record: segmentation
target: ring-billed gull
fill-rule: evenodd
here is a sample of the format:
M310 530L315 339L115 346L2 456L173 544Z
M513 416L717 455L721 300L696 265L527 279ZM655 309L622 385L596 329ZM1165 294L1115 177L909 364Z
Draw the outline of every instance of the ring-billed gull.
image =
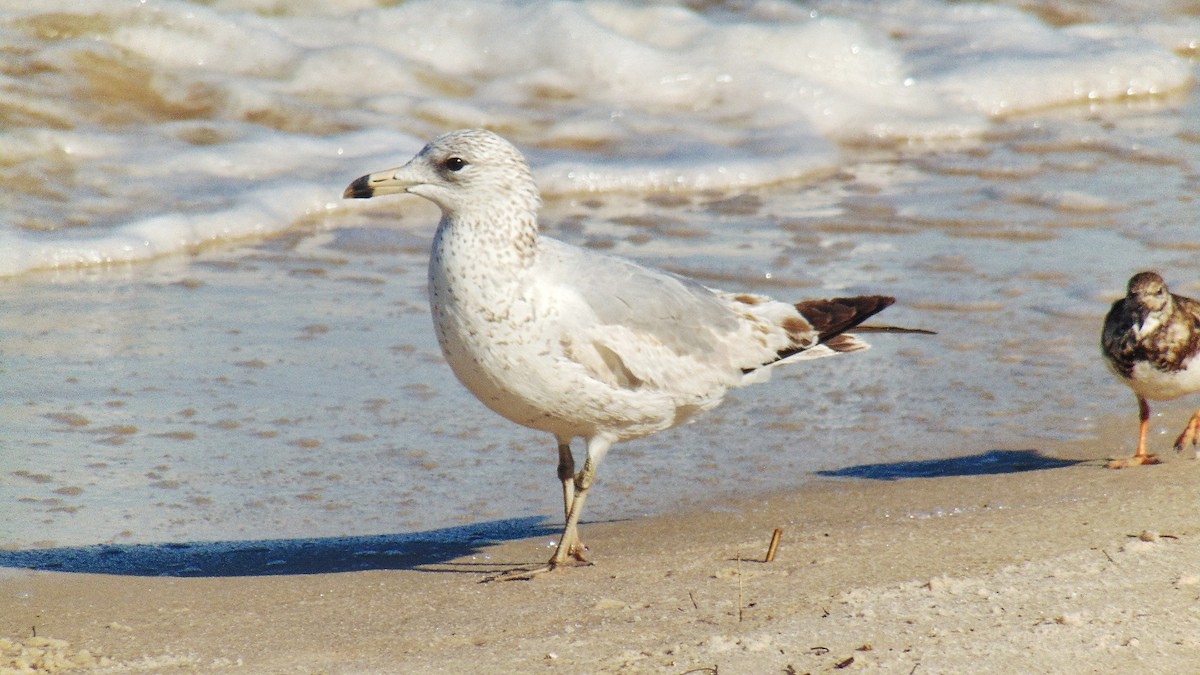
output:
M1150 411L1147 400L1170 400L1200 391L1200 302L1188 297L1171 293L1159 273L1145 271L1134 275L1128 282L1127 295L1113 304L1105 320L1102 335L1102 348L1108 364L1121 380L1131 388L1137 397L1140 418L1138 447L1134 456L1111 461L1108 466L1114 468L1159 463L1155 455L1147 453L1146 442ZM1179 453L1188 445L1195 446L1200 438L1200 410L1196 411L1174 444Z
M785 303L759 295L713 291L691 280L540 236L537 217L541 199L525 158L511 143L486 130L461 130L435 138L404 166L359 177L345 190L344 197L364 198L393 193L412 193L434 202L443 211L432 245L428 282L433 321L443 354L459 380L485 405L513 422L552 434L557 440L566 525L553 557L541 571L557 568L572 560L587 563L576 528L597 467L613 443L664 430L718 404L728 389L766 380L775 365L865 349L869 345L846 331L895 302L890 296L867 296ZM570 444L576 436L586 440L586 460L577 474Z

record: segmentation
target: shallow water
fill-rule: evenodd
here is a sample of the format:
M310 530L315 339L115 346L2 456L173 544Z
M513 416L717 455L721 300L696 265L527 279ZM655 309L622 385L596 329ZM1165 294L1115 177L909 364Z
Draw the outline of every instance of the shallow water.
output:
M561 517L552 439L499 419L471 398L442 363L428 318L424 269L437 210L415 197L342 202L341 189L362 173L400 164L430 134L463 125L491 125L527 150L546 193L546 233L693 276L712 286L763 292L787 299L882 291L900 299L881 319L939 330L937 337L876 335L870 352L778 370L772 383L734 392L722 407L689 425L616 447L602 467L588 517L620 518L805 483L821 470L1047 446L1096 436L1099 418L1129 417L1129 437L1096 439L1097 456L1132 452L1134 397L1108 375L1098 357L1099 322L1133 271L1158 268L1178 292L1200 294L1193 219L1200 120L1188 57L1200 23L1172 5L1054 4L1037 16L999 5L899 3L883 14L854 3L723 5L698 13L676 8L641 11L619 4L533 6L480 3L454 16L417 2L384 9L365 2L270 9L269 3L92 3L42 15L14 4L0 18L7 37L0 181L6 188L0 255L0 366L8 387L0 421L0 546L338 536L404 532L533 515ZM1166 446L1187 417L1185 402L1156 407L1156 443ZM497 21L532 37L500 54L482 27ZM567 54L537 36L569 27L590 48ZM416 18L441 24L444 45L399 30ZM658 46L644 35L665 24L675 28ZM793 69L800 43L814 63ZM600 73L584 87L580 68Z

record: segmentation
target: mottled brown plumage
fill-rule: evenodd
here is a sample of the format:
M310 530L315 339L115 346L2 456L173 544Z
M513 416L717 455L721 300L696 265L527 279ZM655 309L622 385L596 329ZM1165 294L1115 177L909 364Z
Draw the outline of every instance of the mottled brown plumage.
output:
M1140 421L1138 446L1134 457L1111 461L1109 466L1113 468L1158 463L1157 457L1147 452L1146 443L1149 415L1148 400L1169 400L1200 391L1200 302L1188 297L1171 293L1161 276L1154 272L1140 272L1129 280L1126 296L1113 304L1105 320L1101 340L1102 350L1108 364L1115 374L1133 390L1138 401ZM1200 435L1200 411L1197 411L1176 441L1175 450L1181 451L1188 445L1195 446Z

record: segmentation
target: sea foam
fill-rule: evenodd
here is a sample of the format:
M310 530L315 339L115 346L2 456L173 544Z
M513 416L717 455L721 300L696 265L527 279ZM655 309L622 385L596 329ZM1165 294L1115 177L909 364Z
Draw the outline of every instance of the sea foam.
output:
M501 131L528 151L544 193L736 190L836 171L844 144L920 143L978 137L995 117L1104 99L1154 95L1188 86L1191 77L1188 62L1173 54L1188 32L1104 23L1058 27L1010 7L918 0L880 5L764 2L700 12L686 7L618 2L408 2L383 8L360 2L290 4L283 10L251 0L200 5L176 0L132 5L122 0L59 2L53 12L30 6L8 11L0 35L13 49L0 96L7 113L0 181L9 192L0 232L0 276L46 267L136 260L181 251L216 240L257 237L286 229L316 211L340 205L340 188L366 167L388 166L436 133L470 125Z

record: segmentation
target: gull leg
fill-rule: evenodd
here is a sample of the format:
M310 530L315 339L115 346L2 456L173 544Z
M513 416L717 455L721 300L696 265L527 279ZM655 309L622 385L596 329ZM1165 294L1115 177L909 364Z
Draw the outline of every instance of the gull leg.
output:
M558 476L563 485L564 507L564 522L569 522L571 518L571 512L576 500L577 490L584 477L584 471L575 474L573 457L568 440L559 439L559 452L560 460L558 468ZM577 534L569 552L570 556L581 562L588 562L584 556L587 547L580 541ZM588 477L586 485L590 486L592 478ZM582 500L577 508L582 509ZM585 461L585 469L589 464ZM594 465L591 473L594 474Z
M1194 449L1200 439L1200 410L1197 410L1192 416L1184 430L1178 438L1175 444L1175 450L1181 453L1188 444L1192 445ZM1197 458L1200 458L1200 452L1196 452Z
M589 489L594 481L595 465L593 459L590 455L585 461L583 469L572 479L575 492L573 500L568 511L564 531L554 555L548 563L549 567L553 568L567 563L569 557L586 564L591 564L583 555L585 548L580 540L578 533L578 523Z
M557 471L558 478L562 482L564 505L564 519L569 518L571 505L574 499L575 481L574 461L570 446L570 439L564 440L560 438L558 442L559 460Z
M584 556L585 547L580 540L578 533L578 524L587 493L594 481L596 467L613 442L605 437L595 437L588 440L587 457L581 470L573 474L574 463L568 440L559 439L559 457L558 475L563 484L564 504L566 523L554 555L546 565L532 569L516 569L482 579L481 583L496 581L529 580L538 575L555 570L567 564L571 560L587 565L591 564Z
M578 524L588 492L594 481L596 468L607 453L614 439L603 434L587 438L587 455L582 469L573 479L574 497L568 509L564 531L554 555L547 564L548 569L554 569L567 563L569 558L586 564L590 564L583 555L585 549L578 535Z
M1143 465L1158 464L1161 460L1155 455L1146 452L1146 436L1148 431L1150 412L1148 404L1144 397L1138 396L1139 414L1139 440L1137 449L1134 456L1127 458L1110 460L1107 465L1108 468L1122 468ZM1200 429L1199 421L1197 429Z

